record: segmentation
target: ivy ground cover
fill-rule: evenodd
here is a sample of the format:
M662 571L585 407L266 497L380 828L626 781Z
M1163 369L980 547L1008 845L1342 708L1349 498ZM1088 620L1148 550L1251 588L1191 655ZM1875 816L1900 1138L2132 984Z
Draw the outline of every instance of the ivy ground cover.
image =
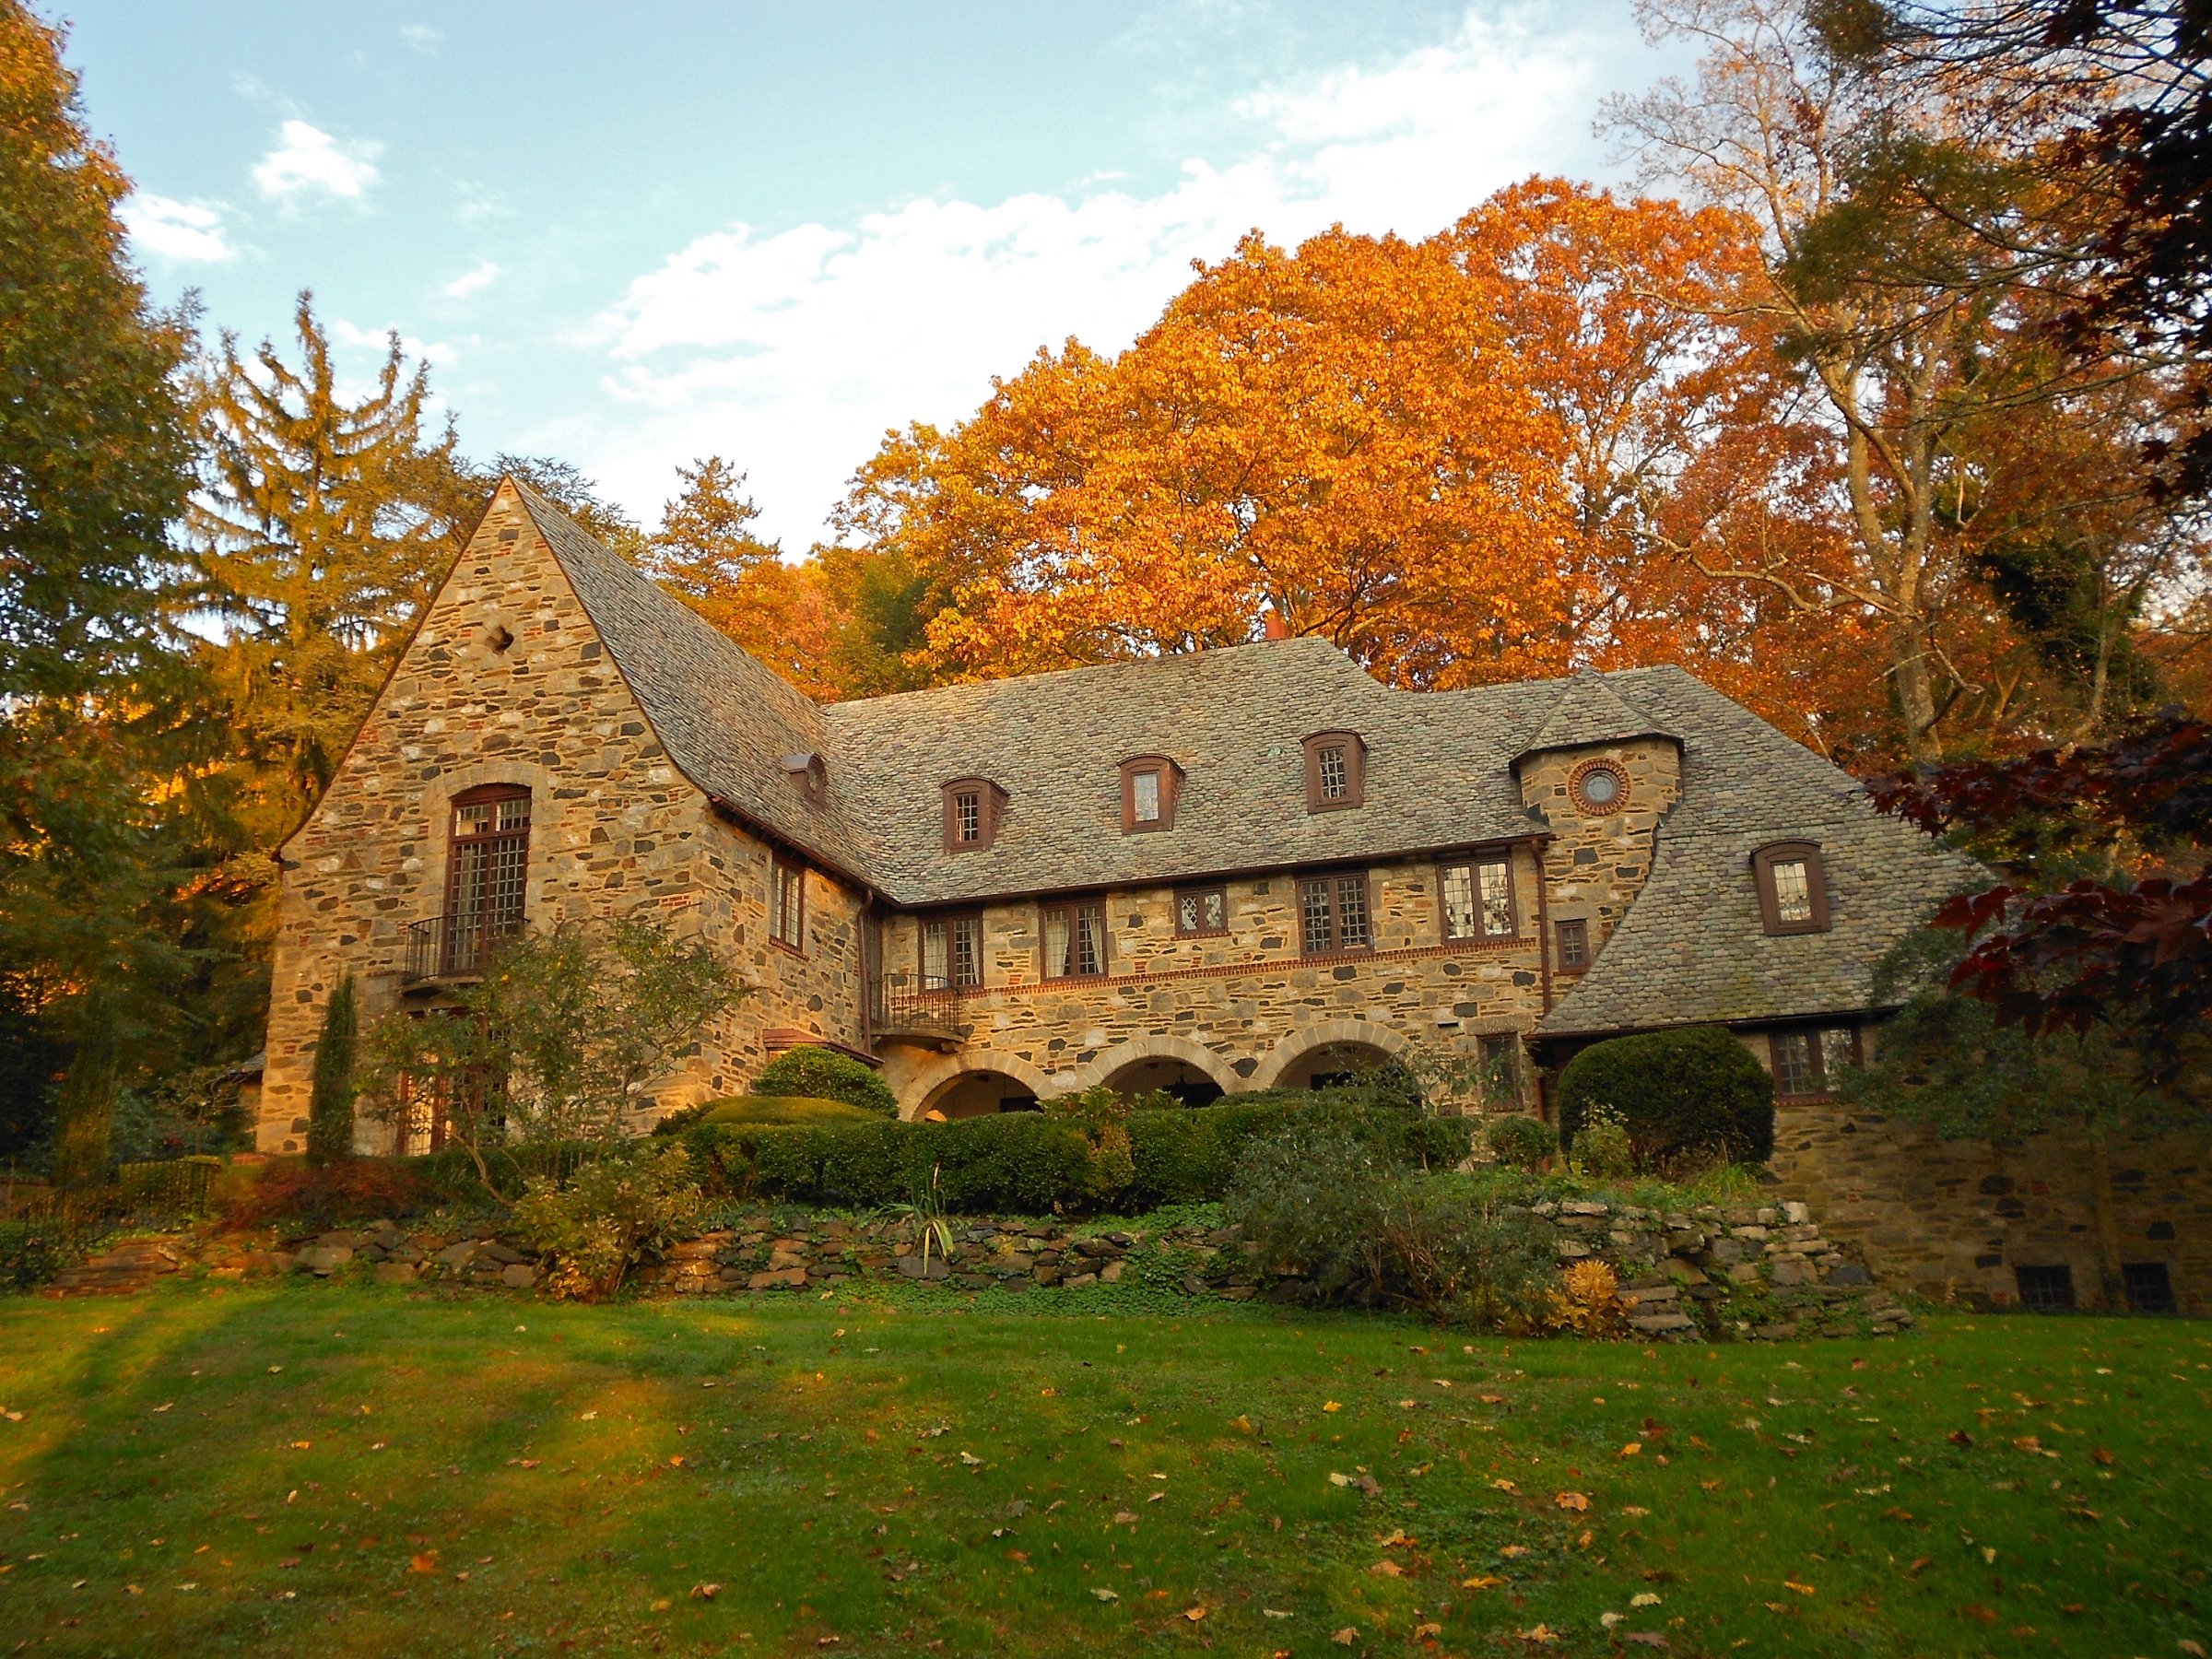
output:
M1917 1335L1870 1342L1713 1347L1460 1339L1392 1319L1218 1306L1179 1312L896 1298L559 1307L479 1294L441 1300L363 1286L200 1284L124 1300L0 1302L0 1650L41 1653L473 1654L549 1653L1221 1653L2173 1654L2212 1645L2205 1583L2212 1349L2201 1326L2170 1322L1933 1316Z

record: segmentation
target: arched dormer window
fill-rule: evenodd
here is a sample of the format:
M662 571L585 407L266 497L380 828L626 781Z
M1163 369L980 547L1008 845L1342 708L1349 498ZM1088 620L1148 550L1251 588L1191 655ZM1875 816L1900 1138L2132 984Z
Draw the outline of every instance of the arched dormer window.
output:
M954 780L943 784L943 845L947 853L987 850L994 841L1007 799L1006 793L987 779L971 777Z
M1174 761L1162 756L1143 756L1124 760L1121 766L1121 806L1123 830L1125 834L1172 830L1183 772Z
M827 764L821 755L812 752L783 756L782 766L799 789L804 799L811 806L821 807L827 805Z
M1365 745L1356 733L1337 731L1315 734L1303 739L1308 812L1359 807L1363 804Z
M1828 931L1830 925L1824 867L1818 844L1807 841L1772 843L1754 852L1751 862L1766 934L1777 935Z

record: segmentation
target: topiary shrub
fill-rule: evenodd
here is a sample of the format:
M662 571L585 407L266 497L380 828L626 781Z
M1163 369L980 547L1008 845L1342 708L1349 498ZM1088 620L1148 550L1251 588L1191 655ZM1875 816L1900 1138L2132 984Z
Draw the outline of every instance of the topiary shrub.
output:
M1718 1156L1734 1162L1762 1162L1772 1153L1775 1118L1772 1078L1739 1041L1719 1027L1705 1027L1609 1040L1577 1053L1562 1072L1559 1088L1560 1138L1571 1148L1594 1106L1610 1107L1624 1123L1637 1165L1646 1168L1683 1157Z
M897 1097L873 1068L853 1058L825 1047L803 1045L786 1051L770 1062L751 1086L751 1094L761 1097L801 1097L840 1100L886 1119L898 1116Z
M654 1126L653 1135L665 1137L678 1135L697 1124L777 1124L781 1125L883 1122L879 1113L840 1100L779 1095L734 1097L709 1101L670 1114Z
M1559 1151L1559 1138L1551 1127L1534 1116L1517 1113L1491 1118L1485 1132L1487 1144L1498 1162L1512 1168L1535 1169Z

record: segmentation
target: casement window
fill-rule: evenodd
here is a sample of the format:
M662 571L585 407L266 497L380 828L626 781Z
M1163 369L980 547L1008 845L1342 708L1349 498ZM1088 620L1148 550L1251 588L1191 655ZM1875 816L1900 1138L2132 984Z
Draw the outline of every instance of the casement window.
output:
M1589 961L1587 923L1580 919L1559 921L1556 924L1558 967L1563 971L1580 971L1587 967Z
M986 778L963 778L943 784L943 845L947 853L987 850L994 841L1007 799L1006 793Z
M1507 857L1501 855L1441 865L1439 873L1445 938L1452 941L1512 939L1519 935L1510 867Z
M1846 1025L1818 1028L1797 1028L1773 1031L1769 1040L1777 1098L1806 1097L1830 1091L1842 1072L1858 1062L1858 1040L1855 1029Z
M1369 949L1373 945L1368 879L1363 873L1336 873L1303 877L1298 883L1303 951L1309 956Z
M1175 896L1178 935L1187 937L1224 935L1228 932L1228 911L1225 887L1213 886L1179 890Z
M811 806L821 807L827 806L827 776L826 760L818 753L785 755L782 759L783 768L798 788L804 800Z
M1363 804L1365 745L1356 733L1328 731L1303 739L1308 811L1312 812L1358 807Z
M1629 777L1620 766L1607 759L1587 761L1576 768L1569 782L1570 797L1578 812L1585 817L1607 817L1623 809L1630 794Z
M1827 931L1830 924L1824 870L1818 845L1811 842L1783 842L1760 848L1751 857L1765 933L1777 935Z
M494 945L521 932L526 891L531 800L529 790L512 785L486 785L454 796L450 825L444 927L439 971L451 976L478 972Z
M2017 1265L2015 1269L2020 1305L2031 1312L2072 1311L2076 1306L2076 1295L2070 1265L2060 1264L2045 1265Z
M1149 755L1123 761L1121 768L1122 824L1124 834L1172 830L1182 772L1171 759Z
M773 942L796 953L804 951L805 894L805 866L778 855L773 859L769 888L769 935Z
M922 990L935 992L970 990L982 986L983 956L982 919L980 914L924 917L920 925L920 982Z
M1041 907L1042 975L1049 980L1100 976L1106 972L1107 960L1105 905L1102 900L1080 900Z

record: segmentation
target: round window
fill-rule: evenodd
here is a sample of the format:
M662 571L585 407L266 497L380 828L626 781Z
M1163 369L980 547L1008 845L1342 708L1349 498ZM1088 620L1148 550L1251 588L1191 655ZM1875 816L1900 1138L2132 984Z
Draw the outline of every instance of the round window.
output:
M1611 762L1592 762L1579 770L1571 783L1571 794L1579 809L1589 815L1605 816L1618 810L1624 802L1628 788L1626 776Z

